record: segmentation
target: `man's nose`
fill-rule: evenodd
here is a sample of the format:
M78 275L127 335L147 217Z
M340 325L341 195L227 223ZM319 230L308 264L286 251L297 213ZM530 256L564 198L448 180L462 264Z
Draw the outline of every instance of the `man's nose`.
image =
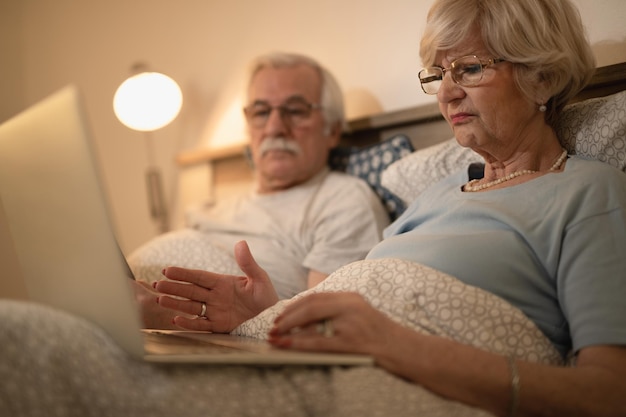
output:
M265 133L274 136L283 135L289 132L290 129L288 123L286 122L282 112L279 108L273 108L270 113L268 117L267 121L265 125Z

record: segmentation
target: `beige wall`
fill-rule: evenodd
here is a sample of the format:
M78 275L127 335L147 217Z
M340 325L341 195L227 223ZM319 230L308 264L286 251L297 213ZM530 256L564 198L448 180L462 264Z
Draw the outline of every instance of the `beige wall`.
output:
M123 250L128 252L157 233L156 226L149 220L143 177L147 162L143 135L125 128L114 117L111 104L114 91L136 61L141 60L178 80L186 98L180 117L174 123L152 135L158 161L165 174L166 191L173 211L178 190L178 172L172 159L179 151L201 146L214 146L243 139L239 98L243 68L253 55L275 49L302 52L316 57L336 74L347 95L348 115L352 117L430 102L420 91L415 75L420 65L417 48L425 13L432 0L182 0L118 0L96 1L72 0L0 0L0 90L2 94L0 121L69 83L76 83L84 93L115 221ZM600 65L626 61L626 0L575 0L581 9Z

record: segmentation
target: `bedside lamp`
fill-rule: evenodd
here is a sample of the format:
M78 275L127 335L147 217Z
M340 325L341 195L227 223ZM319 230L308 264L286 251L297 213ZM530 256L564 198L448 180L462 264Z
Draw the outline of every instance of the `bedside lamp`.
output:
M146 183L149 201L151 216L158 224L160 232L165 232L169 230L169 217L164 195L160 170L155 166L150 132L161 128L172 122L178 115L182 106L183 99L181 89L173 79L161 73L148 71L146 66L140 63L133 66L133 75L127 79L118 87L113 99L113 107L115 115L122 124L134 130L145 132L146 143L149 165L146 174Z

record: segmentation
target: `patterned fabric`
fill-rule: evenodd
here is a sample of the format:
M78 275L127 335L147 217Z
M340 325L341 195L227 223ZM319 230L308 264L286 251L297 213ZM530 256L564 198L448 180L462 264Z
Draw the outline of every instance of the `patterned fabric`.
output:
M470 149L462 147L453 138L443 142L417 151L391 165L382 175L381 180L382 185L400 198L408 205L422 192L428 187L453 173L466 168L472 163L483 162L483 158Z
M275 318L291 301L315 292L358 292L376 308L401 324L417 331L441 336L498 354L529 361L557 365L563 365L563 358L540 330L519 310L501 298L479 288L467 285L453 277L431 268L406 260L389 258L359 261L342 267L317 286L289 300L282 301L239 326L233 333L265 339L272 326Z
M330 155L329 163L332 169L343 171L361 178L368 183L381 199L387 210L392 221L396 219L404 210L406 206L402 200L381 185L381 173L394 162L410 154L414 149L409 138L404 135L397 135L380 142L363 148L358 147L336 148Z
M417 385L394 376L377 367L305 366L260 367L252 366L153 364L135 360L126 354L99 328L80 318L37 304L0 300L0 376L0 416L93 417L185 417L189 416L266 417L348 417L359 416L490 417L489 413L438 396Z
M214 245L209 235L203 232L191 229L182 229L158 236L129 255L128 263L136 279L151 282L155 282L163 279L162 268L174 265L194 269L206 270L218 273L233 275L239 275L241 271L237 264L231 251L230 253Z
M570 105L565 108L557 126L557 133L562 143L569 153L605 162L626 172L626 90L609 96L590 99Z
M85 320L41 305L0 299L0 340L7 342L0 344L0 375L4 376L0 389L0 415L19 415L61 417L133 416L169 417L194 415L213 416L322 416L326 417L406 415L436 417L489 417L488 413L438 396L420 386L396 377L377 367L352 367L292 366L274 367L153 364L135 360L127 355L101 330ZM548 341L522 313L502 300L479 289L467 286L445 274L412 262L395 259L380 259L355 262L342 268L317 287L308 291L358 291L376 307L396 321L422 332L439 335L504 355L535 362L561 364L561 358ZM286 303L282 302L237 328L240 334L265 336L274 317Z

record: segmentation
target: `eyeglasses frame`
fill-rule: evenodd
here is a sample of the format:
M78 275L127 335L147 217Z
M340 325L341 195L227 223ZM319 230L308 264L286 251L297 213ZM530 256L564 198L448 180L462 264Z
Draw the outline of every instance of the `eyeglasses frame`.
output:
M288 126L293 127L297 127L298 125L294 125L288 116L288 112L289 106L288 104L283 104L276 106L272 106L265 102L254 102L243 108L244 113L247 119L250 126L256 128L263 128L267 123L271 115L274 110L278 110L282 121ZM250 112L253 106L261 104L261 103L269 108L269 112L266 119L262 125L255 125L250 122ZM301 104L307 106L310 113L314 110L319 110L323 108L322 104L316 103L311 103L303 99L301 99L298 104Z
M438 94L440 86L436 92L432 93L425 91L423 79L419 75L424 71L434 68L440 69L442 73L440 81L444 79L446 72L450 72L451 76L454 83L463 87L475 87L482 81L484 74L484 69L492 65L502 62L506 62L506 60L501 58L489 58L485 60L480 59L477 55L467 55L458 58L451 62L450 67L446 68L438 66L426 67L419 71L418 77L420 81L420 85L425 94L434 95ZM461 60L466 58L474 58L480 63L481 69L481 75L479 80L475 84L469 85L464 85L459 82L454 76L454 72L449 71L453 69L456 63ZM431 80L426 83L435 81L435 79ZM430 79L435 76L431 76L426 79Z

